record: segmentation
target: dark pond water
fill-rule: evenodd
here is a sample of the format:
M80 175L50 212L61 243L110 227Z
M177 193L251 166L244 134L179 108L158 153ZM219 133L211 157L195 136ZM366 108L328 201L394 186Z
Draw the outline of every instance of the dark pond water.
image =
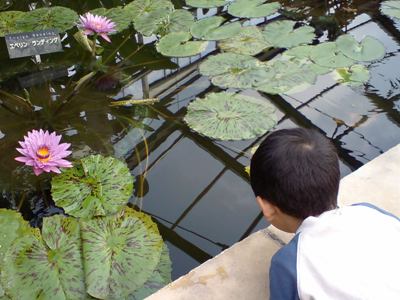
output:
M1 206L20 210L33 225L39 225L41 218L61 211L53 205L49 191L49 176L36 177L15 161L17 141L29 130L36 128L51 129L63 134L65 140L73 145L74 157L80 157L90 153L100 153L125 159L136 179L135 192L130 202L152 216L169 248L173 266L173 278L177 278L253 232L266 226L254 199L244 167L249 164L250 149L261 141L263 137L239 142L223 142L210 139L190 130L182 120L189 102L219 89L198 73L198 64L217 51L214 44L200 55L187 58L166 58L156 52L153 38L144 38L145 47L132 28L112 37L112 44L106 44L102 57L107 67L92 78L76 93L73 84L95 68L91 55L82 50L71 36L63 34L64 52L42 56L40 64L34 58L9 59L3 37L0 42L0 92L1 96L0 119L0 176ZM387 53L384 59L369 65L371 79L367 85L354 88L339 84L329 75L320 76L316 84L301 93L273 96L246 89L245 94L268 99L277 107L279 121L276 129L297 126L316 128L333 141L339 153L342 177L348 174L400 142L400 24L378 13L379 1L279 1L289 12L264 19L251 20L253 24L264 25L277 19L288 18L309 23L315 27L320 40L331 40L346 32L360 39L369 34L384 43ZM109 8L125 2L125 1L51 1L52 5L68 6L81 13L103 5ZM111 100L159 98L160 102L153 105L109 106ZM23 10L44 5L48 2L16 1L6 10ZM225 13L223 9L191 10L199 17ZM17 96L28 97L35 107L34 112L27 113ZM266 60L277 53L272 51L259 56ZM182 5L182 1L173 1L177 8ZM48 81L49 70L55 78ZM0 1L5 8L9 1Z

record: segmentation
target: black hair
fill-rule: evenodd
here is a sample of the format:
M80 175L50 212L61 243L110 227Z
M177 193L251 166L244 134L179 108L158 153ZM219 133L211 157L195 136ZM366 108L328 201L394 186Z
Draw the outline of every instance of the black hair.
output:
M252 188L256 196L259 196L278 207L283 212L297 218L304 219L310 216L317 216L326 211L337 207L337 196L340 178L340 174L338 157L335 149L331 142L321 134L315 130L299 128L285 129L276 131L267 136L256 151L251 160L250 172Z

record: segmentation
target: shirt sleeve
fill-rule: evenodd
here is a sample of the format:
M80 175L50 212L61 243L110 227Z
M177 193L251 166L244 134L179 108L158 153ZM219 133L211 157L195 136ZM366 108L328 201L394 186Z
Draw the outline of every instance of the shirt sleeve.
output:
M400 218L391 213L384 210L370 203L364 202L360 203L352 204L352 206L363 206L368 207L377 211L381 213L390 217L392 217L399 221L400 221Z
M299 299L297 285L297 249L299 234L297 234L291 241L291 242L279 250L272 258L271 263L269 275L270 279L270 300L295 300Z

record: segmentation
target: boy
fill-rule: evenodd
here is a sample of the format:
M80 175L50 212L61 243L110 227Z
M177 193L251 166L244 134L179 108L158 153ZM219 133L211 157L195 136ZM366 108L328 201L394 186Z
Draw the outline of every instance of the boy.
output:
M316 131L300 128L279 130L272 133L260 145L251 160L251 184L258 203L267 221L281 230L296 234L290 243L280 249L272 258L270 270L270 294L272 300L288 299L344 300L349 299L400 300L400 219L369 204L360 204L337 208L337 198L340 176L338 159L335 149L327 139Z

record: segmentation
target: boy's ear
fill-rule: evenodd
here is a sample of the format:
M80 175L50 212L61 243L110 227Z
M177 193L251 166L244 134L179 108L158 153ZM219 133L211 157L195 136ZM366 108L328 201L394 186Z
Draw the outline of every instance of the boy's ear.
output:
M266 200L259 196L257 196L256 199L266 219L270 222L272 221L279 211L278 207L277 207Z

